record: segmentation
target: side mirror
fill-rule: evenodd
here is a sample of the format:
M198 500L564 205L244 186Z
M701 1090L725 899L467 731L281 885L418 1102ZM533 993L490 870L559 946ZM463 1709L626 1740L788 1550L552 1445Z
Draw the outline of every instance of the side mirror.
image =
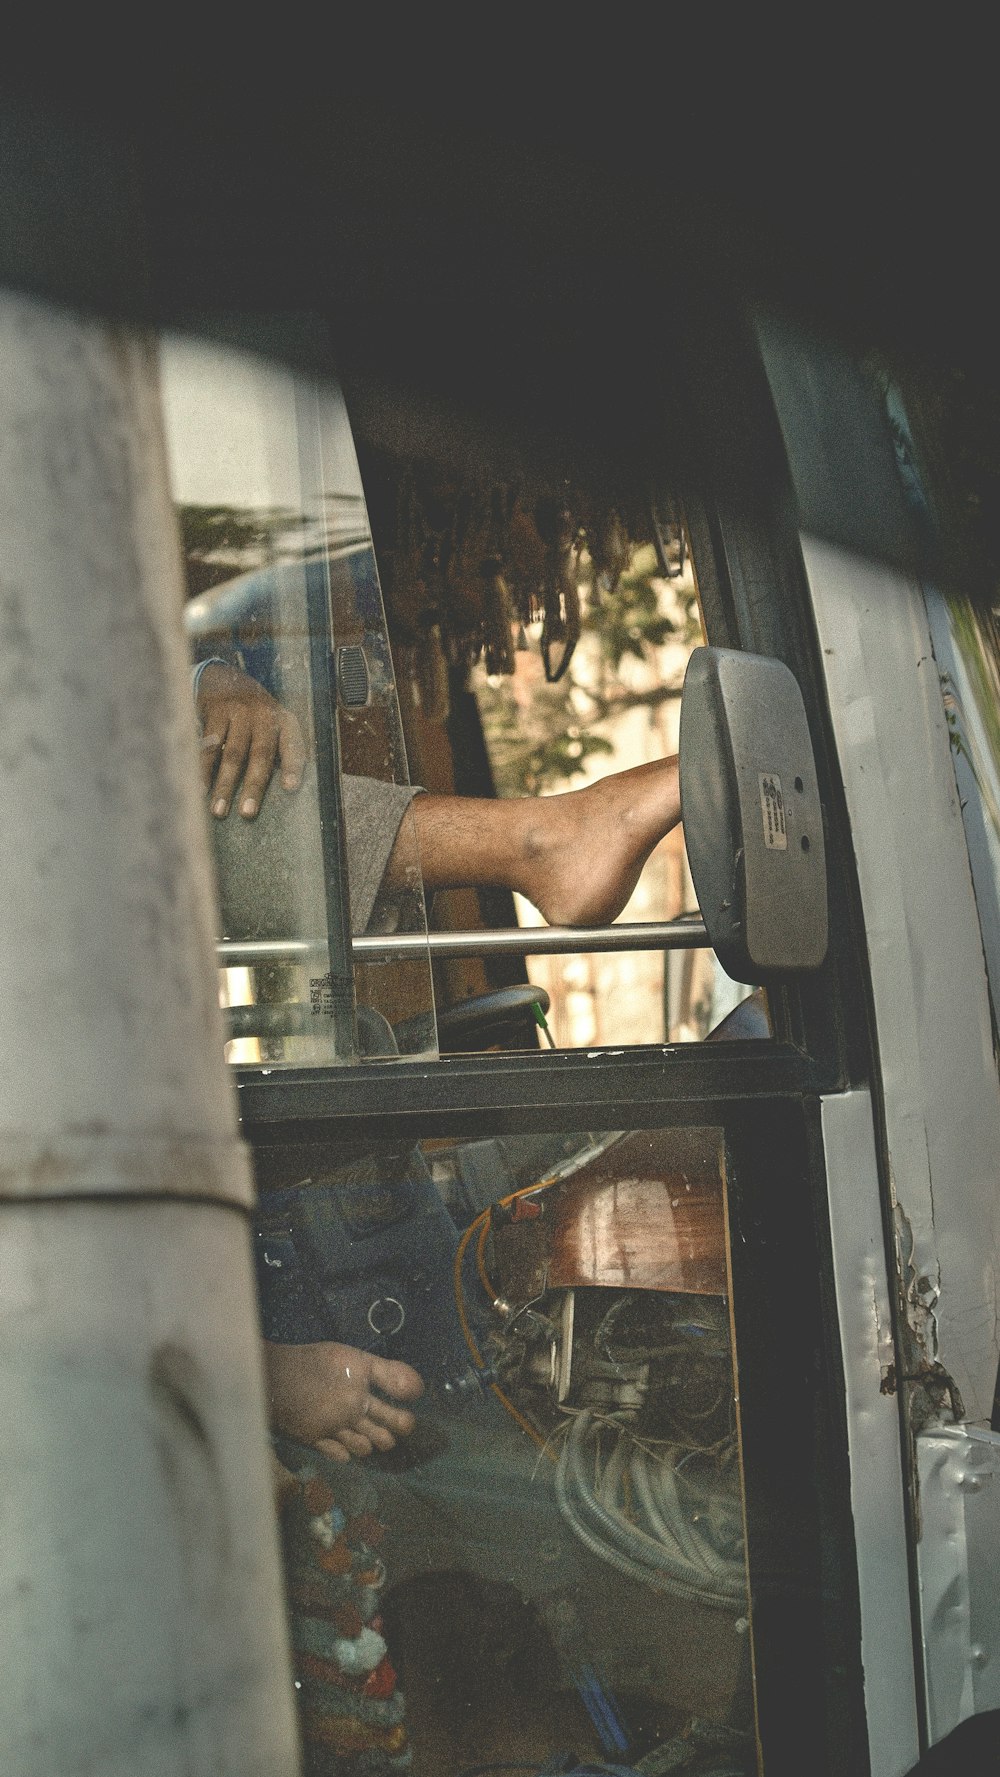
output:
M760 985L788 973L817 969L825 958L828 941L827 892L823 822L811 742L802 695L794 675L780 660L733 650L704 647L692 652L683 685L679 750L682 821L691 874L710 942L727 974L741 982Z

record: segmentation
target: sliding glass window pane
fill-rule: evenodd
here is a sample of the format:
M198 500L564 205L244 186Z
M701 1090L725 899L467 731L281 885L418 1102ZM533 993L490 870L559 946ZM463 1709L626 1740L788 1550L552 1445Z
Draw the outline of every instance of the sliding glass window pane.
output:
M740 1444L734 1376L721 1131L696 1127L666 1131L595 1132L335 1147L313 1144L258 1149L262 1299L278 1424L276 1451L291 1476L282 1520L304 1740L311 1749L365 1745L412 1756L426 1777L503 1759L537 1769L570 1746L580 1760L630 1763L693 1742L726 1757L732 1771L756 1771ZM305 1436L291 1380L300 1374L291 1344L300 1339L339 1342L343 1438L367 1425L342 1377L384 1359L412 1367L424 1384L411 1433L363 1463L328 1460ZM394 1388L411 1372L380 1369L373 1378Z
M219 891L220 988L232 1062L297 1065L435 1050L433 999L427 953L390 969L352 966L351 934L401 929L418 935L426 929L405 756L365 503L343 400L335 385L297 376L276 363L207 342L170 337L162 345L162 385L169 457L183 545L194 686Z
M666 955L662 943L630 942L627 925L656 927L697 911L669 764L678 750L681 687L692 650L705 642L697 578L684 512L678 500L651 498L648 479L577 461L553 462L528 441L494 437L465 449L445 417L386 411L361 397L356 425L413 775L433 795L476 798L483 842L464 850L451 876L435 851L431 920L436 936L519 927L534 939L545 925L615 928L615 945L580 940L574 950L434 952L439 1038L444 1052L527 1047L589 1048L703 1039L752 991L724 976L711 951ZM758 993L743 1034L769 1035L764 995ZM534 860L558 847L559 860L543 873ZM467 1002L487 998L478 1018Z

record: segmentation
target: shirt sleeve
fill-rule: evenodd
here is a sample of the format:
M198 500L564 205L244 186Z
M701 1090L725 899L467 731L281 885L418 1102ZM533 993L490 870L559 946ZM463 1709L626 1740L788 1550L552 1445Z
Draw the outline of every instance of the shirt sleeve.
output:
M343 781L345 829L352 921L355 933L365 933L375 913L384 874L406 812L419 790L397 783L345 775Z

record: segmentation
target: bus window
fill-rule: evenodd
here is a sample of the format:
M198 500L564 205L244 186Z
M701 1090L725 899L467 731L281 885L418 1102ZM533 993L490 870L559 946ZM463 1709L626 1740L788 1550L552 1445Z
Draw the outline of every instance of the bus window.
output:
M760 1721L782 1740L789 1670L812 1710L832 1708L856 1674L829 1650L849 1647L854 1599L829 1559L845 1538L843 1469L828 1482L842 1415L842 1375L832 1362L817 1417L816 1362L828 1300L815 1286L824 1196L813 1120L821 1072L805 1042L819 1026L823 956L795 950L813 920L780 917L796 859L820 880L827 938L825 848L796 823L794 796L819 800L804 699L794 672L745 624L704 513L523 460L505 445L489 463L391 412L392 443L366 435L357 390L316 418L323 399L281 372L299 478L269 563L233 563L188 608L195 658L228 661L297 715L314 775L290 796L276 780L263 808L308 810L301 850L279 835L269 866L294 899L276 918L260 875L262 819L218 821L222 967L251 969L239 1082L240 1126L253 1154L258 1196L254 1235L275 1450L282 1464L286 1569L304 1736L317 1758L373 1750L443 1773L504 1758L536 1768L568 1746L618 1764L695 1745L740 1774L755 1769ZM539 926L503 858L489 888L454 886L430 864L424 821L433 797L488 827L572 794L581 773L630 768L654 777L679 748L681 687L699 777L686 778L687 845L673 819L651 835L643 890L599 928ZM404 813L422 837L409 866L360 890L350 831L350 783L377 783L406 803L411 781L423 789ZM325 1060L379 1059L377 1066L306 1069L313 951L331 982L347 957L358 1025L353 1049L331 1013ZM711 931L730 963L776 985L770 1001L695 965ZM409 1033L433 1002L442 1058L416 1070L385 1059L415 1053ZM778 1041L695 1046L704 1037L770 1036L773 1003ZM265 616L248 607L246 577L273 590ZM220 546L188 531L189 572ZM778 677L796 692L802 722L781 714ZM755 948L760 909L777 929L775 948ZM242 856L249 915L230 910ZM254 650L261 635L287 675L280 682ZM337 491L316 518L312 486ZM783 976L812 969L807 993ZM366 1023L389 1034L363 1050Z
M728 1024L751 990L726 976L710 948L696 948L698 912L680 826L655 834L624 907L587 942L548 938L541 913L517 887L438 886L426 905L411 784L437 797L545 799L677 755L681 688L691 651L704 642L696 564L682 507L634 489L596 486L514 461L486 467L358 444L340 390L235 349L171 337L162 344L164 411L188 592L186 610L218 878L220 988L233 1064L295 1066L500 1048L582 1048L698 1040ZM272 781L253 787L260 807L245 815L258 741L231 782L229 750L259 720L275 754ZM740 1034L770 1034L765 995L758 991L740 1024Z
M412 774L429 791L485 797L543 797L570 792L630 768L669 758L678 751L681 688L691 651L705 642L696 567L682 506L640 488L585 482L510 453L505 461L463 460L437 429L406 452L358 433L358 450L369 503ZM441 1048L533 1047L541 1040L530 1016L486 1035L462 1015L467 998L529 982L544 994L550 1041L563 1048L703 1039L748 997L749 988L728 978L709 949L651 947L639 931L698 914L681 828L676 826L655 845L626 904L615 918L615 941L602 949L454 956L434 962ZM520 927L537 934L546 920L522 893L467 887L437 891L429 916L435 933ZM767 1034L764 995L758 992L753 1029Z
M491 672L482 658L469 675L499 793L545 794L578 788L607 774L678 753L680 692L691 648L704 642L692 556L682 519L676 514L655 528L651 513L633 514L629 528L577 523L574 540L575 595L581 611L580 634L556 680L547 657L544 614L529 616L509 677ZM574 1047L689 1040L703 1037L737 1003L710 950L624 951L527 958L527 976L547 990L551 1004L549 1019L557 1044ZM622 923L667 921L698 911L680 827L674 829L657 845L619 918ZM530 903L518 895L515 905L519 924L536 927L542 920Z
M282 1520L304 1745L347 1744L357 1715L430 1774L505 1758L530 1760L532 1770L569 1745L584 1764L682 1752L685 1738L727 1755L726 1770L756 1769L744 1509L724 1208L726 1170L720 1129L696 1128L427 1140L390 1153L388 1143L258 1148L264 1327L270 1338L326 1337L417 1367L426 1384L413 1431L391 1453L360 1466L333 1463L286 1434L275 1447L296 1482ZM342 1665L351 1644L337 1637L348 1617L370 1641L377 1686ZM307 1268L316 1285L305 1303L300 1280ZM366 1710L368 1696L383 1699L381 1714Z
M425 946L426 920L409 808L412 798L364 497L342 399L335 385L312 383L271 362L208 342L169 338L162 345L162 385L170 466L181 532L188 597L185 613L202 724L220 905L220 993L230 1037L226 1052L233 1063L302 1066L435 1050L432 986ZM278 723L278 753L254 818L244 817L245 777L232 784L228 812L217 801L232 710L246 707L264 725ZM351 932L408 932L411 948L390 966L352 960ZM387 893L383 876L392 852L399 888Z

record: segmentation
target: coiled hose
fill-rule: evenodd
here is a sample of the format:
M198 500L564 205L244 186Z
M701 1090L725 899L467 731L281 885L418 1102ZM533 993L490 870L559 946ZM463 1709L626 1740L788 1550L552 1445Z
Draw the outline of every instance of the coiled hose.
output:
M584 1454L589 1444L599 1440L608 1419L583 1410L574 1418L561 1450L554 1480L559 1512L577 1537L596 1555L622 1573L680 1597L724 1610L747 1601L744 1563L728 1559L684 1516L669 1463L655 1464L659 1485L652 1483L647 1455L629 1439L626 1425L619 1423L616 1447L597 1483L591 1480ZM632 1522L617 1506L616 1497L626 1469L651 1529Z

